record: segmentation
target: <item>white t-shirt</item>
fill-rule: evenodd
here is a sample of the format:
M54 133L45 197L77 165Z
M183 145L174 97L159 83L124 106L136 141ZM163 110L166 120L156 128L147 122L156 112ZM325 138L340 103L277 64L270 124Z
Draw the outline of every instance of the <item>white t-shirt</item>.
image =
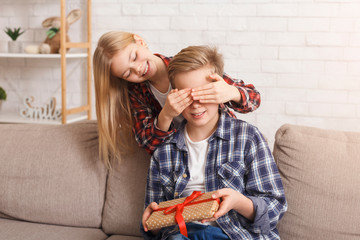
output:
M188 165L190 174L190 178L181 196L182 197L186 197L192 194L193 191L198 191L205 192L205 169L208 149L209 145L208 140L212 134L207 138L198 142L193 142L189 137L185 127L185 141L188 151ZM194 222L194 223L206 225L218 226L215 220L214 222L207 222L203 223L199 222Z
M209 143L208 142L209 137L205 139L198 142L193 142L189 137L185 127L185 141L188 151L188 165L190 174L190 178L187 185L184 190L181 196L184 197L189 196L194 191L198 191L205 192L205 168L206 162Z
M149 84L150 88L155 97L162 107L165 105L166 100L167 96L172 89L171 83L170 85L169 83L169 88L167 92L165 93L160 92L159 90L154 87L150 82ZM184 119L181 114L180 115L174 118L173 121L175 128L178 128L183 120ZM156 125L156 122L155 123Z

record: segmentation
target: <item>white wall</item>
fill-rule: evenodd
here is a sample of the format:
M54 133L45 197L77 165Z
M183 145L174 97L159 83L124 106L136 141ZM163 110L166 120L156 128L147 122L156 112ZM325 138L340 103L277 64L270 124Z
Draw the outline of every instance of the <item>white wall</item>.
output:
M352 131L360 131L360 0L202 0L93 0L93 48L95 48L97 39L105 32L113 30L122 30L138 33L146 39L151 50L168 55L175 55L180 49L189 45L208 44L218 46L225 58L225 70L233 77L242 79L247 83L253 83L261 93L262 99L261 107L253 113L238 116L258 126L272 144L276 129L284 123L290 123L332 129ZM47 17L58 14L58 0L11 0L0 0L0 25L3 29L4 25L16 26L20 24L37 31L29 30L20 40L30 42L42 41L44 33L40 26L42 20ZM46 76L55 84L59 72L41 67L42 63L26 63L0 60L0 85L2 85L4 77L14 79L26 78L26 83L33 79L30 75L45 71ZM0 52L8 39L2 31L0 37ZM79 0L70 0L68 6L69 10L79 6ZM21 70L10 70L14 65L24 67L26 74ZM76 37L77 33L74 29L82 27L79 22L70 33ZM31 86L38 88L43 87L40 80ZM19 86L23 84L23 80L16 82Z

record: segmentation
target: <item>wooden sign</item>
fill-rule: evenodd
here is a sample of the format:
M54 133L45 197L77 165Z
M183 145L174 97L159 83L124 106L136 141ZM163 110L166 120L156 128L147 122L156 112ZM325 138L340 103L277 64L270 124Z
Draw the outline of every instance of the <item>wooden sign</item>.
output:
M28 97L27 96L24 100L25 109L20 110L20 115L24 117L36 119L43 119L56 120L61 119L61 110L57 109L58 110L55 109L56 105L56 98L54 97L49 101L51 102L47 104L43 107L38 107L32 106L32 104L35 100L36 99L32 96Z

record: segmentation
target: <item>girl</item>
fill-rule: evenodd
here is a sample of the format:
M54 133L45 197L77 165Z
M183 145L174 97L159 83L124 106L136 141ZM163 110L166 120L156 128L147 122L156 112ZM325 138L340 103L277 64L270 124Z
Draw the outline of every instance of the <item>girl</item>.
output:
M229 115L236 117L228 108L228 106L241 113L253 112L260 104L260 95L251 84L245 85L243 81L234 81L226 75L222 76L215 74L211 76L213 83L194 89L184 89L179 91L171 88L167 73L167 67L171 59L159 54L152 54L147 47L146 43L140 36L130 33L112 31L104 34L99 40L93 58L96 101L96 109L99 133L99 146L100 156L108 167L110 167L110 158L120 159L121 152L130 150L133 145L132 140L133 130L137 143L151 154L157 146L173 134L176 130L176 126L181 120L180 113L195 100L205 103L225 103Z

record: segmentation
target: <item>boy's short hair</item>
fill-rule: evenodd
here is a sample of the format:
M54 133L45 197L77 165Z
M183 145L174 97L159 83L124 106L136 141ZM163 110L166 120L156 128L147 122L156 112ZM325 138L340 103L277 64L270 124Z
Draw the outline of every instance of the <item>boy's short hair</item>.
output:
M174 79L177 74L184 73L199 69L206 66L213 68L212 73L216 73L221 76L223 75L224 64L222 55L218 53L216 47L204 46L190 46L183 49L177 54L173 57L169 64L168 69L168 76L171 83L174 87Z

